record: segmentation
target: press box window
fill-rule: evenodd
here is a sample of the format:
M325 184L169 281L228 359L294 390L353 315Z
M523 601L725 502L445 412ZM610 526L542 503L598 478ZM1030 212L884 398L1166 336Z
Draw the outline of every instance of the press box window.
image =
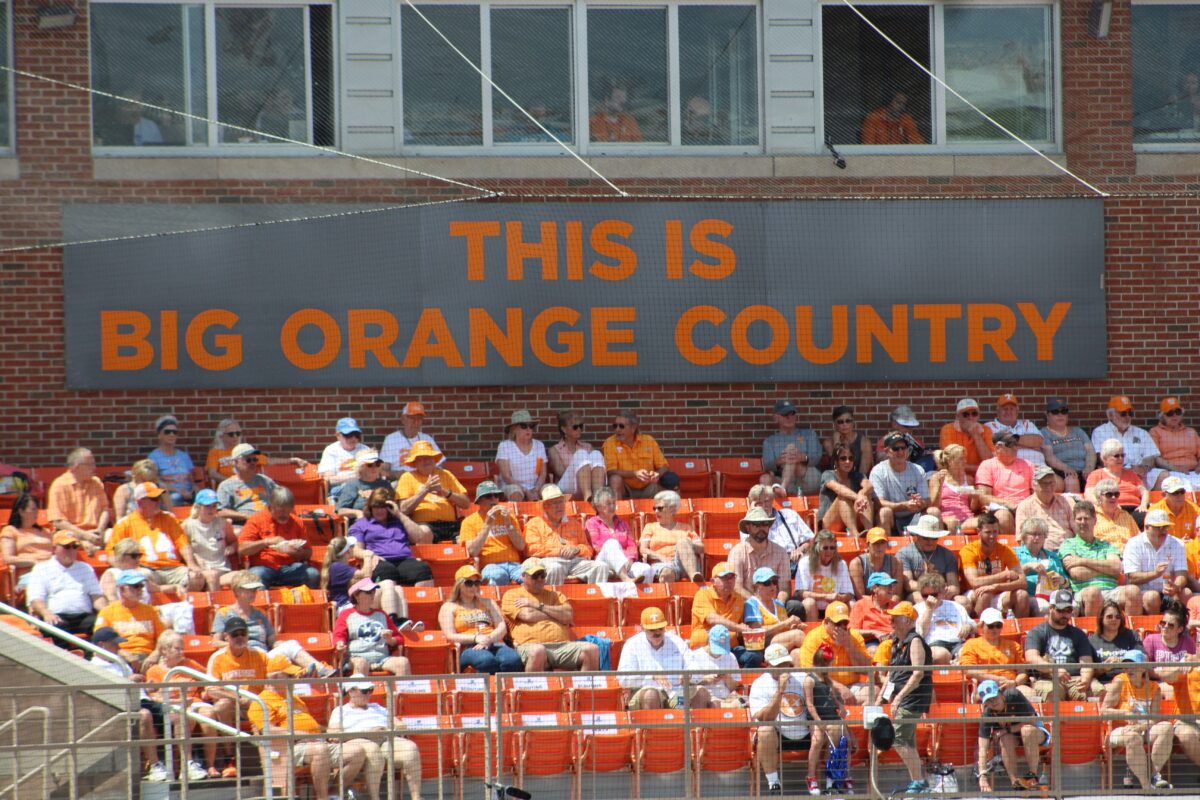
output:
M12 76L7 67L11 64L10 46L10 3L0 2L0 67L5 68L0 70L0 149L11 148L13 139L12 104Z
M1132 6L1132 29L1133 137L1135 143L1144 145L1181 146L1185 149L1195 149L1200 142L1200 5L1162 5L1137 3Z

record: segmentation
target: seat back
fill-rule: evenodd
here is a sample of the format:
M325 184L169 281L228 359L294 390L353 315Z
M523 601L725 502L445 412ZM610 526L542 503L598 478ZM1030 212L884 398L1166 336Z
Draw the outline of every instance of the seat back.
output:
M614 675L575 675L563 680L568 688L570 709L575 712L584 713L620 712L625 710L625 691Z
M578 732L561 730L572 723L570 714L563 712L546 712L538 713L520 712L511 714L510 722L517 730L517 774L530 775L555 775L567 772L573 772L578 751Z
M1069 765L1087 764L1096 760L1102 751L1104 721L1099 719L1081 719L1080 717L1097 717L1099 712L1099 704L1093 701L1068 701L1058 702L1058 711L1059 721L1056 726L1053 720L1054 710L1049 702L1042 704L1043 718L1059 746L1061 763Z
M623 626L630 627L640 624L640 616L644 609L651 607L655 607L661 610L673 624L677 622L675 618L669 588L667 584L656 583L637 586L636 594L620 598L617 602L618 606L618 621Z
M764 471L761 458L756 455L746 457L722 458L712 459L710 463L717 476L718 493L723 497L738 496L744 497L752 486L756 485Z
M680 772L685 766L684 712L676 709L648 709L628 712L630 719L638 728L635 767L639 772L662 774Z
M454 646L439 629L427 629L412 639L404 638L404 654L409 660L413 675L431 675L448 674L454 671L453 655Z
M486 461L452 460L447 459L442 466L457 478L467 491L468 496L473 498L475 491L479 484L490 477L492 473L491 463Z
M405 728L403 735L417 746L420 756L422 780L436 779L442 776L451 776L455 773L457 761L456 737L449 733L438 733L439 729L452 727L453 719L448 716L427 715L407 716L401 717ZM386 751L386 743L382 745Z
M749 720L747 709L738 708L715 708L711 709L694 709L690 712L694 728L694 754L699 770L711 772L727 772L744 768L749 764L751 755L751 729L747 724Z
M410 619L424 622L427 629L438 629L438 615L443 601L442 590L436 587L401 587L407 606L407 614Z
M441 587L446 587L454 585L454 575L457 570L471 561L463 545L448 542L436 544L419 544L411 547L414 557L426 561L429 565L433 574L434 585Z
M968 766L975 763L977 742L978 720L982 714L982 708L979 704L956 703L934 703L927 714L931 718L958 719L962 721L934 722L934 741L933 746L935 758L942 763L960 766Z
M311 464L298 468L290 464L265 464L262 472L278 484L293 491L297 505L321 505L328 502L326 481L317 473L317 465Z
M505 692L505 709L513 713L545 713L565 711L568 698L562 677L554 676L501 675L501 690Z
M694 498L692 502L694 510L699 514L700 524L697 530L704 539L739 539L738 525L748 509L745 497L726 497Z
M581 771L594 773L613 772L626 769L633 769L635 750L635 731L630 725L629 715L623 711L611 712L578 712L571 714L572 724L589 726L579 731L579 754L578 765Z
M419 716L436 715L449 710L451 695L444 693L440 681L419 678L394 681L392 688L396 714L403 716Z
M606 626L615 625L618 621L617 601L605 595L598 584L565 584L553 587L567 598L573 610L573 623L577 625L592 626Z
M711 497L715 491L715 476L708 458L698 457L684 456L686 457L673 457L670 462L671 470L679 476L680 482L678 491L684 497L690 498L703 497Z

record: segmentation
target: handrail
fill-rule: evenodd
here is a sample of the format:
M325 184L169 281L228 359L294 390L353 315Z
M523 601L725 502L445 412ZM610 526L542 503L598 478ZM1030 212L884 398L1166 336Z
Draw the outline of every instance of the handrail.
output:
M268 705L261 697L238 686L222 685L222 688L233 691L237 696L247 699L259 705L263 715L264 726L269 725L270 711ZM170 680L173 676L181 674L190 676L202 681L213 681L213 676L185 666L180 665L168 669L163 679L164 684ZM272 800L273 794L272 773L269 753L267 758L262 758L266 800ZM169 689L164 688L163 696L164 724L164 731L167 735L168 740L172 738L170 734L170 693ZM171 759L171 750L168 745L166 757ZM186 709L186 699L181 705ZM241 735L241 731L236 732Z
M36 617L0 601L0 611L13 616L32 625L54 637L65 641L75 647L91 653L100 658L122 666L126 665L125 660L119 656L101 648L88 641L60 629Z
M42 724L43 748L49 741L49 708L42 706L34 706L17 713L12 719L0 724L0 734L10 727L13 727L13 747L20 747L16 725L27 715L39 714L42 718ZM49 776L50 761L48 755L43 765L32 770L24 776L19 775L19 758L14 754L14 781L7 787L0 790L0 796L10 791L17 797L17 792L21 784L40 769L43 773L43 787L45 791Z

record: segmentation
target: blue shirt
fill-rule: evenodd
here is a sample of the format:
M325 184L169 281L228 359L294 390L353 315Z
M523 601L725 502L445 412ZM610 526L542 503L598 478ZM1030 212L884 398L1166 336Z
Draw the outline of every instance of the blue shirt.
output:
M177 500L183 497L191 498L192 490L191 478L194 465L187 452L177 449L173 455L168 456L159 449L154 449L147 457L157 465L161 482L164 488L178 496L172 498Z
M1053 571L1065 578L1069 578L1058 552L1043 549L1039 558L1035 559L1030 552L1027 546L1023 544L1013 549L1021 566L1033 561L1041 561L1047 571ZM1027 589L1031 597L1037 594L1038 573L1030 571L1027 575ZM1049 594L1043 590L1042 595Z

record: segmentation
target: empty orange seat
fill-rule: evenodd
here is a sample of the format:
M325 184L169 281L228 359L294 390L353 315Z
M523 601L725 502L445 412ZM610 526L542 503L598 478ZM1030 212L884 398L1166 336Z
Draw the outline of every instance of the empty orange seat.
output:
M751 487L757 484L764 471L761 458L757 456L748 457L720 458L711 459L712 468L717 474L718 493L722 496L745 496Z
M711 497L715 492L716 478L708 458L686 456L688 457L672 457L670 461L670 469L678 475L680 480L679 493L684 497Z

